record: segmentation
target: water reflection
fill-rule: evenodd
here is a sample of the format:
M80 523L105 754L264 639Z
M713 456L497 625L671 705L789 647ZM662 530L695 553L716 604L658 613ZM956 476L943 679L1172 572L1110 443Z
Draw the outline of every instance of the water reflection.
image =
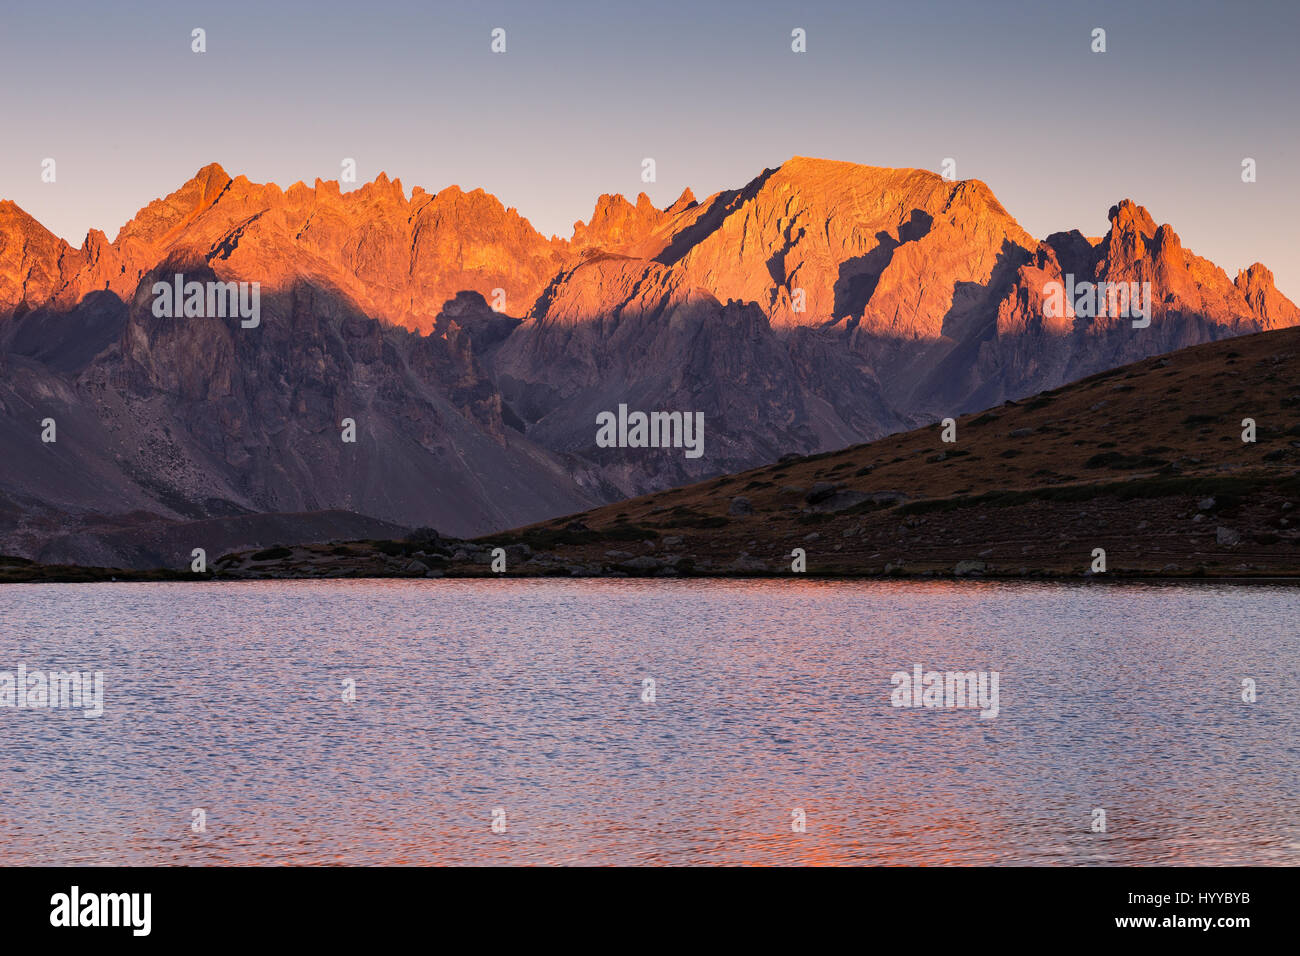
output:
M973 583L505 581L275 582L236 584L9 585L0 590L0 668L73 667L105 671L105 715L97 721L43 711L0 709L0 860L6 863L459 863L1300 864L1297 686L1297 590L1268 586L1099 587ZM1002 712L991 721L969 711L892 709L890 674L917 664L932 670L999 670ZM1258 681L1258 701L1241 702L1241 678ZM1090 833L1091 812L1106 808L1107 833ZM205 809L207 832L190 832L192 809ZM493 809L505 809L507 832L491 832ZM807 832L791 832L794 809L806 811ZM655 680L655 702L642 702L644 678ZM343 701L345 680L355 681L357 702Z

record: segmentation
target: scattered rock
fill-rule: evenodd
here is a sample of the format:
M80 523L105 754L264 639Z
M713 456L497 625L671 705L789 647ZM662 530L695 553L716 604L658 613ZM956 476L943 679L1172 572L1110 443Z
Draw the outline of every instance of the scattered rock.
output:
M1224 527L1216 527L1216 543L1222 547L1233 547L1240 543L1241 537L1239 533L1232 529Z
M805 496L805 501L809 504L816 504L828 499L844 485L823 481L821 482L816 482Z
M884 491L871 494L868 497L872 503L882 505L893 505L902 503L908 501L908 496L904 493L897 491Z
M623 562L621 568L642 572L659 570L663 564L656 558L649 556L639 556Z
M731 499L728 511L729 515L736 516L752 515L754 513L752 505L748 498L742 496L738 496Z
M868 494L852 490L839 490L817 503L812 510L818 512L827 512L832 513L843 511L862 503L870 498Z

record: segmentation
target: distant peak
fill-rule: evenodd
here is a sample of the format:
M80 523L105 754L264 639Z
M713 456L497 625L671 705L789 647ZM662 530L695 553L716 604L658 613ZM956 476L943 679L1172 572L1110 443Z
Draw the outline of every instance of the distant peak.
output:
M796 155L781 164L781 168L812 168L822 166L852 166L857 164L845 161Z
M1107 215L1113 227L1122 232L1131 229L1149 237L1153 237L1157 231L1156 223L1145 208L1126 198L1110 208Z
M355 190L356 194L363 198L371 198L391 200L400 204L406 201L405 193L400 179L390 179L385 171L380 171L376 177L371 181L364 183L359 189Z
M187 185L198 187L200 202L205 204L218 196L223 189L232 181L225 169L219 164L214 162L204 166L192 178ZM239 177L246 183L246 179Z
M1274 287L1274 274L1261 263L1255 262L1245 269L1239 271L1235 283L1239 288L1250 287Z
M43 232L49 231L13 200L0 200L0 211L9 222L11 228L14 224L19 228L27 231L36 230Z
M696 205L697 201L691 189L687 187L673 204L667 208L666 212L674 214Z
M784 175L795 174L820 178L824 177L828 178L854 171L871 174L907 172L905 170L841 160L802 156L794 156L777 167ZM765 169L760 174L760 178L775 171L770 169Z
M337 196L340 194L340 186L337 180L323 180L317 177L314 182L314 189L318 196L332 195Z
M192 178L197 181L201 181L218 179L227 181L231 178L219 163L213 162L201 167Z

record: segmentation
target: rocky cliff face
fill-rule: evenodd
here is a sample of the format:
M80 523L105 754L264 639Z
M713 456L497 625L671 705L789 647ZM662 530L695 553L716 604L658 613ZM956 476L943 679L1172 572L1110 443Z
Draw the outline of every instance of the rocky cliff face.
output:
M949 182L932 173L796 158L740 187L699 201L688 191L663 211L640 197L603 196L569 241L541 237L524 219L481 190L406 191L385 176L344 194L335 183L259 185L210 165L174 193L147 206L111 242L96 230L75 250L11 203L0 201L0 451L10 463L0 484L0 548L35 557L113 563L80 528L111 515L135 515L138 523L204 521L257 513L339 511L466 536L580 509L590 504L873 438L935 418L992 405L1156 353L1232 335L1300 324L1300 314L1258 263L1235 278L1182 248L1176 233L1127 200L1112 208L1108 235L1092 242L1076 232L1032 239L978 181ZM260 282L261 323L244 329L237 318L159 318L152 313L153 285L180 273L189 281ZM596 417L623 404L632 410L702 412L705 454L689 458L680 448L597 448ZM1150 283L1150 325L1084 308L1044 309L1045 288L1084 283ZM41 420L57 420L58 442L41 443ZM356 443L340 440L346 418L356 422Z

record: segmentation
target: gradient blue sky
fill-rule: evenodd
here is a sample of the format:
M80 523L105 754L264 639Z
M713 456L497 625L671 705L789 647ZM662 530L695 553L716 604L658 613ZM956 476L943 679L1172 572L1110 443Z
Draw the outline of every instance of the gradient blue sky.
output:
M795 154L937 170L944 157L956 158L958 178L982 178L1026 229L1038 237L1070 227L1102 235L1111 204L1131 197L1178 231L1186 247L1234 273L1257 260L1272 268L1283 292L1300 301L1300 191L1297 187L1300 3L1012 2L646 2L333 2L83 3L30 3L0 13L0 192L77 246L93 225L111 237L146 202L175 189L209 161L258 181L337 179L343 157L355 157L362 182L385 170L409 187L483 186L546 232L569 236L574 219L587 219L600 192L646 193L662 207L689 185L699 197L738 185ZM507 29L508 53L490 53L490 29ZM658 183L642 186L639 162L656 158ZM207 29L208 53L190 53L190 30ZM1090 31L1107 29L1108 53L1090 53ZM790 30L807 29L808 53L790 52ZM1258 183L1240 182L1241 159L1258 161ZM39 180L43 157L58 161L58 183Z

